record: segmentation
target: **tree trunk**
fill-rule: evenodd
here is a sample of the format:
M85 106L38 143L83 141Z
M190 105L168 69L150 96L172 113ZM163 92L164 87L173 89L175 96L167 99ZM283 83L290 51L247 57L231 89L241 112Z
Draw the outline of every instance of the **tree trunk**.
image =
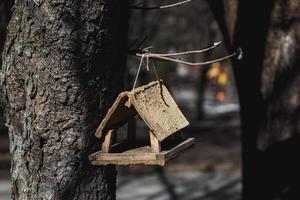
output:
M124 70L126 65L127 39L127 33L129 13L128 2L124 0L84 0L80 1L66 0L16 0L13 14L8 29L8 35L3 53L3 67L1 77L2 96L5 106L6 120L9 127L11 160L12 190L12 199L48 199L77 200L115 199L116 179L116 171L114 166L102 167L91 166L87 155L100 149L100 142L95 139L94 132L101 118L122 87Z
M248 200L291 199L300 199L299 188L299 165L297 159L300 148L300 141L299 136L300 130L298 125L300 118L300 94L299 90L300 78L300 58L300 2L296 0L241 1L235 0L227 1L214 0L209 1L224 34L229 49L239 46L244 50L244 58L240 61L233 61L234 70L241 103L243 166L244 199Z
M4 44L4 41L6 29L11 13L12 1L8 0L2 0L0 3L0 56L2 53L3 48ZM0 68L1 70L2 57L1 55L0 58Z
M6 0L0 2L0 69L1 71L2 57L2 53L4 45L5 35L6 29L11 13L12 1ZM2 109L2 105L0 103L0 133L7 133L6 129L4 127L3 113ZM1 93L1 88L0 90L0 95Z

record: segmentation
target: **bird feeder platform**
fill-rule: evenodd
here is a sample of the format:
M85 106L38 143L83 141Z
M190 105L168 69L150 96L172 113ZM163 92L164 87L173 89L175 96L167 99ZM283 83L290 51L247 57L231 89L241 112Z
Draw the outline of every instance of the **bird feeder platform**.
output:
M93 165L107 165L111 164L120 165L135 165L139 164L152 165L157 165L164 166L168 161L177 157L181 155L186 149L191 147L195 143L194 138L190 138L183 141L178 144L178 143L167 144L160 153L153 153L150 146L139 143L142 145L137 145L133 146L132 144L124 143L116 145L112 147L112 151L109 153L103 153L100 151L90 155L89 159Z
M118 97L102 121L97 130L95 136L101 139L101 150L90 155L89 158L93 165L110 165L108 164L125 165L141 164L152 165L159 165L164 166L167 161L178 156L195 144L194 138L184 139L181 132L182 129L189 125L187 121L164 84L160 81L155 81L131 91L122 92ZM136 141L136 121L135 117L138 113L149 129L149 140L145 142ZM113 139L116 135L118 129L127 123L127 140L113 144Z

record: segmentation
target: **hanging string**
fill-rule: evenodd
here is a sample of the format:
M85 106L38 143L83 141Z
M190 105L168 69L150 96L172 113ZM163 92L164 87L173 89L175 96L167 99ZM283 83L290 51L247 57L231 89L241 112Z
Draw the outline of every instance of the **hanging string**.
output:
M141 58L140 62L135 78L134 84L132 90L133 91L135 89L139 75L143 64L144 59L146 56L146 68L148 72L150 72L149 63L151 62L152 67L157 81L159 81L159 78L157 72L156 67L152 60L150 62L149 59L149 55L147 54L143 54L142 58Z
M138 71L137 71L134 83L132 90L133 91L135 89L137 82L140 71L142 66L145 54L143 54L139 65Z

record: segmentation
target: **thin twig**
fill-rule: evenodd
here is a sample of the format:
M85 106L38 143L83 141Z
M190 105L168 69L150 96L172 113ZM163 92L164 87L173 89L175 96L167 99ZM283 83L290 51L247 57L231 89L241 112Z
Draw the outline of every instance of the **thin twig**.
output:
M142 7L138 5L133 6L130 8L141 10L150 10L165 9L170 8L183 5L184 4L188 3L194 0L185 0L177 3L161 6L147 7Z
M154 53L152 55L165 57L174 56L186 55L190 54L203 53L211 50L215 48L219 45L221 44L221 42L218 42L214 43L214 45L204 49L198 50L190 51L175 53L162 54Z
M149 53L143 54L137 53L136 56L141 57L148 57L150 59L163 61L167 61L177 63L184 64L190 66L198 66L211 64L213 63L222 61L235 56L239 56L241 52L240 50L237 51L227 56L213 60L204 62L194 63L172 58L162 56L155 54Z

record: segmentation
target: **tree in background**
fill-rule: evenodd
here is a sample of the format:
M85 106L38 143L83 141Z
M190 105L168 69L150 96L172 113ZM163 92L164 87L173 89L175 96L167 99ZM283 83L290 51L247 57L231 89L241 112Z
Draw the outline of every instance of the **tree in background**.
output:
M128 15L128 2L124 0L85 0L81 1L63 0L16 0L3 52L3 62L1 76L1 97L6 116L6 121L9 127L11 161L12 199L86 199L115 199L116 173L114 166L104 167L94 167L89 164L88 155L98 149L98 141L94 138L94 133L99 121L122 87L123 75L126 66Z
M235 75L241 104L243 164L243 181L244 191L243 195L245 200L294 199L300 199L300 178L298 156L300 148L299 130L300 112L300 94L299 90L300 80L300 2L296 0L241 1L237 0L225 1L219 0L210 0L209 2L223 32L229 49L241 46L244 52L243 60L233 62Z

